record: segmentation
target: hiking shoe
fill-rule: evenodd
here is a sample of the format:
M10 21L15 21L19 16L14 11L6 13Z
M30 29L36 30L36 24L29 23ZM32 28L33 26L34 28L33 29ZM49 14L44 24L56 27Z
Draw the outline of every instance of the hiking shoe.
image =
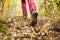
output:
M23 18L26 19L27 18L27 14L23 14Z
M38 13L36 12L32 14L32 20L30 24L31 26L35 26L37 23L37 21Z

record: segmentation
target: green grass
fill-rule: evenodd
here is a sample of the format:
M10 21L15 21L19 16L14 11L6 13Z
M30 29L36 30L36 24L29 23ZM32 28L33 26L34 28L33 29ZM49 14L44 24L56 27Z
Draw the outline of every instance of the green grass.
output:
M2 24L6 24L7 22L5 18L0 18L0 23Z
M5 32L6 34L7 30L6 28L7 20L4 18L0 18L0 32Z

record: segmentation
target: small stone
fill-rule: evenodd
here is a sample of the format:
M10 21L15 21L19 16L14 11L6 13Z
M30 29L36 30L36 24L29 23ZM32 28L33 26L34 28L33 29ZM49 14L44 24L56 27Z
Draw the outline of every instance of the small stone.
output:
M18 35L15 33L13 33L12 36L15 37Z
M10 23L11 26L14 24Z
M31 38L30 35L24 35L25 38Z
M42 36L46 36L46 33L42 32L41 33Z
M34 33L39 33L41 31L37 28L33 30L36 32Z
M8 21L11 21L11 18L8 18Z

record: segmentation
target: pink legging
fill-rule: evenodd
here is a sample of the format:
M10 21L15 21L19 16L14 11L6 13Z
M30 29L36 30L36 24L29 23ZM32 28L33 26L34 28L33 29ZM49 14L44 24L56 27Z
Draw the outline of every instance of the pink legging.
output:
M36 7L34 1L32 0L28 0L29 10L31 14L33 12L36 11ZM23 14L27 13L26 4L26 0L22 0L22 8Z

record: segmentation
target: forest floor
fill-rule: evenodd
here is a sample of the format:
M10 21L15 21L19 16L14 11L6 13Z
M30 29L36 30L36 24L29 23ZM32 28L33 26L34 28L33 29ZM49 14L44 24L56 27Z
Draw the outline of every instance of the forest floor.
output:
M44 19L38 18L38 21L36 25L35 26L35 27L30 26L29 28L29 25L31 21L31 19L25 19L22 17L13 17L15 18L10 19L12 18L7 18L7 22L6 25L3 21L2 23L0 20L0 40L60 40L60 20L59 22L60 19L56 21L56 22L51 25L50 25L52 21L50 18L46 18ZM4 23L5 24L1 24L3 23ZM0 17L0 19L1 19L1 18Z

